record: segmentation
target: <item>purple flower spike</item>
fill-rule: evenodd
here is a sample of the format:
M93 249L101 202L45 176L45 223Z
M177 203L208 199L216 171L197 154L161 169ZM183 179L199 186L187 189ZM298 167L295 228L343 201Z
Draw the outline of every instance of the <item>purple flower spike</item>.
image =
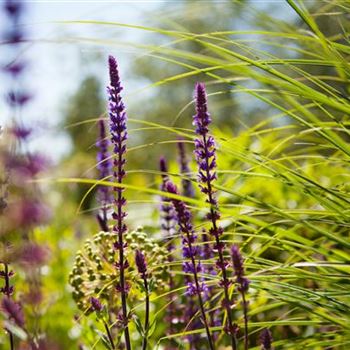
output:
M11 17L17 19L18 17L21 13L23 6L22 2L18 0L5 0L4 7L4 9L10 18Z
M102 118L98 121L99 129L99 138L96 145L99 149L97 156L97 168L99 171L99 179L105 181L109 181L112 171L112 163L110 158L110 154L108 150L110 142L106 136L105 124ZM98 221L103 231L108 231L108 220L107 215L108 205L112 203L112 198L111 191L109 186L98 186L98 199L101 205L101 213L98 214Z
M233 266L236 278L236 281L239 285L239 290L242 292L247 292L248 290L250 281L244 276L244 261L239 248L236 244L231 247L231 254Z
M24 92L14 92L12 91L8 93L8 96L7 100L10 106L13 107L17 107L15 106L21 107L28 103L32 98L33 97L29 94Z
M269 329L265 329L261 332L260 337L261 350L273 350L272 344L273 340L271 332Z
M135 258L135 262L139 273L142 279L143 279L146 277L147 271L147 267L145 257L143 253L139 250L136 250Z
M127 129L126 125L127 117L124 105L121 98L120 93L122 89L117 68L117 63L114 57L110 56L109 59L110 85L108 88L109 100L109 110L111 138L114 151L114 168L113 174L116 181L120 184L125 176L125 169L124 169L126 161L125 156L126 151ZM114 227L114 230L118 235L120 241L117 245L123 249L122 236L126 232L127 228L124 222L124 219L127 214L123 209L126 203L126 199L122 196L123 188L115 187L116 197L115 201L116 209L113 214L113 218L118 222Z
M109 97L109 113L110 123L111 141L113 145L114 155L113 168L113 175L117 183L121 184L126 173L124 168L126 161L125 157L126 151L127 129L127 117L124 104L120 94L122 90L117 63L114 57L109 56L109 66L110 84L107 89ZM126 349L131 350L131 345L128 325L129 317L128 319L127 303L128 285L125 280L124 272L128 265L128 263L124 256L124 249L126 246L124 242L123 235L128 230L124 220L127 214L124 208L126 201L123 195L123 187L113 187L116 194L115 203L115 209L111 217L117 221L113 227L113 231L117 237L114 247L119 251L119 260L116 264L120 271L120 277L116 288L121 294L122 314L123 320Z
M2 311L6 314L9 319L13 320L16 325L20 327L23 327L24 323L24 317L23 312L19 304L15 302L11 299L8 297L3 297L1 305Z
M201 270L201 266L200 261L196 261L199 257L199 250L193 246L197 237L194 233L192 222L192 216L190 212L183 201L176 199L171 199L172 202L177 214L177 219L182 235L183 254L185 258L190 260L189 262L185 262L183 266L184 270L193 275L193 282L187 279L187 295L195 295L198 297L199 305L203 323L205 327L208 341L209 348L213 350L214 346L211 333L210 332L207 318L204 307L202 295L206 290L204 283L200 283L200 280L198 274ZM166 184L167 191L172 194L179 194L176 187L170 180Z
M188 179L190 173L190 169L188 164L188 160L186 154L185 145L182 139L180 139L177 144L178 146L179 158L180 170L181 174L185 176L182 180L182 183L183 193L185 196L190 198L194 198L195 195L191 180Z
M227 268L229 264L224 257L225 245L220 238L224 230L219 226L218 222L220 215L213 185L213 181L217 179L216 170L216 147L214 138L209 133L209 127L211 120L207 105L207 97L204 83L197 83L195 89L196 113L193 117L193 124L196 128L195 130L198 137L195 140L195 155L198 166L198 180L200 189L207 197L206 202L210 204L210 210L207 217L211 222L211 227L208 232L215 238L214 250L217 252L218 257L216 266L221 273L221 280L219 284L224 289L224 296L223 305L227 314L227 325L223 328L227 329L231 337L232 350L237 350L236 337L233 324L233 319L231 307L231 300L229 290L231 283L227 275Z
M248 348L248 303L246 299L246 294L249 288L250 281L245 277L244 266L244 260L237 245L233 245L231 248L231 253L232 263L234 271L236 278L236 282L238 285L238 290L241 294L242 300L244 319L244 349L247 350Z

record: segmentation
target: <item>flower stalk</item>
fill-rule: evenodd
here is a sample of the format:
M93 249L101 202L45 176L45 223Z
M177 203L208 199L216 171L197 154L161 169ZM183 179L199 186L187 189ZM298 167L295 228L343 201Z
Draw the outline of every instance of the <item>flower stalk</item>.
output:
M109 56L109 63L110 85L108 86L109 102L109 111L110 123L111 139L114 149L114 165L113 174L115 181L121 185L126 173L124 168L126 162L125 155L126 151L127 129L126 123L127 117L124 104L120 95L122 88L120 81L117 62L113 56ZM121 293L122 315L122 322L124 329L125 341L127 350L131 349L130 337L128 324L129 320L127 308L127 296L129 288L125 280L125 271L128 267L128 262L124 255L124 250L126 247L123 237L124 233L128 230L124 220L127 214L123 208L126 204L126 200L123 195L123 187L114 187L115 194L115 209L111 217L116 221L112 231L116 233L116 240L114 247L119 253L119 260L116 265L119 270L119 281L117 285L117 290Z
M135 259L136 265L138 269L139 274L143 282L143 284L145 295L145 312L144 331L144 335L142 345L142 350L146 350L147 348L148 339L149 325L150 308L149 287L147 277L147 267L144 254L139 250L137 250L136 253Z
M229 293L229 288L232 283L228 278L227 267L230 265L224 257L225 244L221 239L224 230L219 226L218 222L220 215L213 185L213 181L217 179L216 170L216 147L214 138L209 133L209 127L211 120L207 105L207 97L204 83L197 83L195 89L196 113L193 118L193 123L196 128L196 133L198 137L195 140L195 155L199 169L198 174L199 185L201 192L207 196L206 202L210 204L210 210L207 217L211 222L211 226L209 233L213 236L215 241L214 248L218 255L218 259L215 266L221 271L221 278L220 285L224 291L223 307L225 308L227 316L227 326L224 328L231 338L232 349L237 350L237 345L236 336L237 328L233 321L231 306L231 301Z
M248 342L248 303L246 299L246 294L249 288L250 281L245 277L244 268L244 260L242 256L239 248L237 245L233 245L231 248L232 266L233 264L234 271L236 278L236 282L238 285L238 290L241 295L242 299L243 312L244 318L244 349L247 350L249 345Z
M183 257L190 260L190 262L184 262L184 271L188 273L192 273L194 281L194 284L190 282L187 286L187 293L190 295L197 295L202 319L206 332L208 343L211 350L215 349L206 314L203 301L202 294L205 290L205 286L204 283L200 284L200 280L198 274L201 270L201 266L200 261L196 262L196 257L198 254L198 249L193 245L196 239L191 221L193 217L183 201L176 199L171 199L177 213L178 222L180 230L183 235ZM177 188L172 182L168 181L167 184L167 189L169 193L178 194Z

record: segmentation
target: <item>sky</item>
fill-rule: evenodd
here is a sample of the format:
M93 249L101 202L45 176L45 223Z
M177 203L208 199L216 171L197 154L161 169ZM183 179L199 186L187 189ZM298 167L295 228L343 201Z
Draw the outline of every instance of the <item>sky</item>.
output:
M129 42L137 42L141 32L112 27L81 24L63 23L69 21L90 20L140 24L145 22L146 14L152 14L159 6L161 2L156 1L24 1L26 5L26 11L22 18L22 24L31 39L29 43L24 44L20 54L29 62L29 67L23 84L33 93L35 97L28 107L17 117L31 125L37 126L37 133L31 143L32 150L44 148L56 161L68 152L71 144L62 129L60 123L64 110L65 101L75 92L83 76L88 73L96 73L107 85L107 73L106 64L102 60L96 61L91 58L98 54L107 59L108 54L115 54L118 58L122 73L127 70L127 66L132 49L125 47L118 47L108 51L102 47L87 43L83 44L83 40L76 38L113 38L117 41ZM3 98L0 98L0 125L6 125L12 117L8 110ZM0 61L2 66L12 59L13 55L12 48L0 45ZM8 90L10 83L2 73L0 77L0 96L4 96ZM0 16L0 32L3 32L7 25L6 18ZM125 76L123 80L126 86L133 84Z
M29 42L24 44L20 54L30 65L23 83L35 96L33 102L17 117L27 124L36 126L37 133L31 143L32 149L43 149L56 161L69 152L70 148L70 142L64 131L64 127L61 122L66 103L70 96L75 93L81 81L86 75L92 73L100 77L102 82L108 83L108 74L106 62L109 54L115 55L118 59L125 90L131 95L142 86L142 82L129 79L127 74L129 63L142 53L133 48L128 43L145 43L148 34L141 30L111 26L71 23L71 21L103 21L150 26L152 18L165 19L174 14L181 0L155 1L150 0L108 1L89 1L85 0L75 1L36 0L38 1L25 1L26 7L21 24L30 38ZM0 73L0 125L7 125L12 117L7 108L3 98L10 86L4 75ZM6 64L14 57L11 48L5 45L0 45L0 65ZM285 2L280 0L255 0L254 5L258 8L263 8L270 4L276 11ZM6 30L6 18L2 17L0 12L0 34ZM97 45L94 39L103 40L109 40L108 45ZM160 7L166 8L164 15L159 17ZM288 15L288 11L279 12L281 17ZM244 20L239 25L240 29L244 29L245 24ZM223 3L232 0L209 0ZM93 60L97 55L101 56L99 60ZM205 4L207 0L198 0Z

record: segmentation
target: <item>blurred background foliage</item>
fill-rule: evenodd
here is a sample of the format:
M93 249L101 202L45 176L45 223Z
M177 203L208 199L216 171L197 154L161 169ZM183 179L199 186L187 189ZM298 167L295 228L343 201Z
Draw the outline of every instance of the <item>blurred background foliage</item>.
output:
M127 191L129 203L128 220L131 230L141 225L159 241L159 197L144 190L159 187L158 158L163 154L170 162L169 172L179 184L180 179L177 161L177 136L185 137L188 154L192 153L193 86L196 81L207 82L215 136L219 145L219 191L227 242L240 242L247 259L247 268L252 284L250 299L251 340L256 345L258 331L266 326L272 329L276 349L347 349L350 343L349 316L349 210L348 161L350 153L349 142L349 19L350 11L348 1L314 1L293 3L245 1L221 2L182 1L175 4L165 1L147 20L148 26L137 29L145 36L144 43L129 43L136 53L126 72L121 66L122 78L129 77L145 88L131 92L125 91L129 121L128 183L140 187L139 191ZM51 252L50 264L43 271L43 283L46 296L40 324L61 349L77 349L84 342L88 349L103 348L102 342L96 343L98 326L93 314L85 318L73 302L67 280L76 252L83 247L85 239L97 234L95 190L90 185L68 180L50 189L50 199L55 213L51 225L36 232L39 241L48 242ZM71 151L56 167L54 177L97 179L95 142L98 135L97 120L106 116L105 81L87 72L62 110L62 127L71 139ZM94 45L117 52L119 38L115 36L101 40L92 38ZM202 227L203 204L195 207L198 227ZM159 321L154 340L164 335L166 325ZM173 271L179 273L182 258L178 254ZM192 179L195 184L195 163L191 161ZM90 23L100 29L105 27L103 23ZM1 338L1 347L6 349L6 339ZM105 55L93 58L105 62ZM156 308L165 304L154 302Z

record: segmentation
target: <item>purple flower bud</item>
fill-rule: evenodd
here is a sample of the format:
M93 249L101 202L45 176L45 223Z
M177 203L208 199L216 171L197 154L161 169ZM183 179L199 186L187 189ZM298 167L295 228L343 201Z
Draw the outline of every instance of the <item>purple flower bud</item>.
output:
M269 329L265 329L261 332L260 337L261 350L273 350L272 345L273 340L272 335Z
M30 136L32 132L32 128L23 126L15 125L17 126L12 127L10 131L11 133L16 139L21 140L25 140Z
M237 283L239 284L239 290L243 292L247 292L248 290L250 281L244 276L244 261L239 248L236 244L231 247L231 252L232 262Z
M3 69L3 71L10 74L14 77L16 77L21 74L26 66L27 65L22 62L16 62L6 65Z
M91 297L90 300L91 308L93 311L100 312L103 310L103 306L99 300L100 299L94 298L96 297Z
M6 314L9 319L13 320L16 325L20 327L24 327L24 317L23 312L19 304L15 302L11 299L5 296L2 300L1 305L2 311Z
M19 254L19 259L21 263L29 267L41 266L45 264L48 258L48 250L47 248L35 243L26 243L22 248Z
M24 92L14 92L12 91L8 93L8 97L7 100L10 106L14 107L18 106L21 107L26 104L32 99L32 95L29 94Z
M4 7L4 9L9 17L14 17L12 18L17 19L19 15L20 15L23 8L23 4L22 1L18 0L5 0Z
M145 278L146 276L147 271L147 267L144 254L139 250L136 250L135 258L135 262L139 273L142 278Z

